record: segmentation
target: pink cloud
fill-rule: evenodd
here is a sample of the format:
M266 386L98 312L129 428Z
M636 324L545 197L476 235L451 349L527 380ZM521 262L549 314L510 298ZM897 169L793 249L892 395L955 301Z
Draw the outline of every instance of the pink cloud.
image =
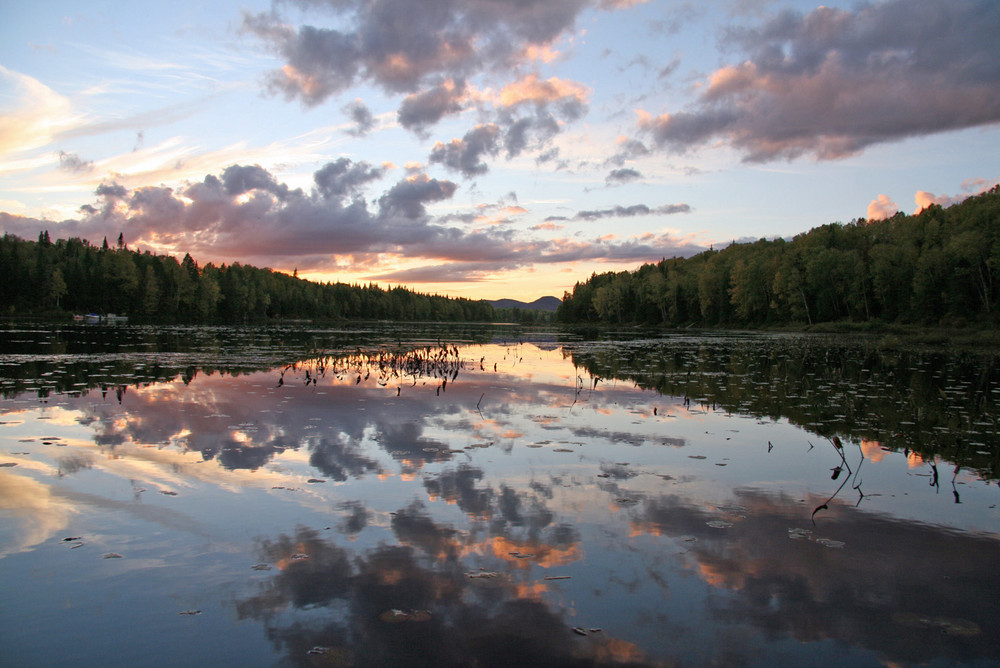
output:
M971 196L984 193L1000 183L1000 179L988 180L980 178L971 178L962 183L963 193L952 196L938 196L926 191L917 191L914 197L916 206L914 214L918 213L929 206L936 205L947 207L961 202Z
M657 146L680 152L715 143L729 145L742 153L745 161L758 162L809 155L824 161L858 153L875 144L1000 122L1000 70L984 64L995 62L996 36L1000 30L1000 12L984 12L980 4L934 0L891 0L862 6L853 11L825 7L803 14L787 10L756 26L732 28L726 42L747 55L740 63L720 68L701 84L699 99L687 108L657 115L641 112L637 128L652 137ZM928 40L927 26L935 25L934 40Z
M542 81L536 75L532 74L504 87L499 94L499 102L501 106L508 107L515 106L524 102L531 102L537 104L562 103L574 103L585 104L589 93L587 87L575 82L554 77Z
M342 157L316 170L312 190L292 189L259 165L230 165L220 174L176 188L153 186L130 189L115 183L100 186L95 193L97 202L80 207L81 218L58 222L0 213L0 232L31 239L46 229L55 238L79 237L99 244L103 236L113 241L121 233L131 248L179 255L188 252L200 262L228 263L236 261L281 269L295 266L301 271L324 272L340 270L383 272L375 280L410 281L473 280L513 270L528 271L532 266L585 260L641 263L679 255L687 257L703 250L692 240L666 234L619 239L610 234L589 241L547 240L523 234L504 224L468 225L478 220L499 223L531 212L512 201L515 197L462 214L434 217L426 206L451 199L459 186L453 182L431 178L425 173L411 173L376 198L363 197L363 191L385 174L383 169ZM583 212L587 217L627 216L688 211L684 204L651 208L645 205L616 206L601 212ZM393 265L411 265L416 262L432 264L393 271ZM539 229L559 229L545 221Z
M877 198L871 201L868 206L866 216L869 221L883 220L892 216L898 211L898 206L893 200L886 195L880 194Z

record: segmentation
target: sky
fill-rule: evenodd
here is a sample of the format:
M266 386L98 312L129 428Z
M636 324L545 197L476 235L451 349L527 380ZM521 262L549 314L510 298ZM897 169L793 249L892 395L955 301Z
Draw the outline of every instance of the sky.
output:
M787 238L824 224L914 212L931 203L951 204L1000 183L1000 3L995 0L901 0L816 3L790 0L187 0L138 2L49 0L3 4L0 19L0 231L27 239L81 237L95 244L122 236L130 249L193 257L199 262L254 264L316 280L407 287L420 292L481 299L559 297L595 272L631 270L644 263L762 238Z

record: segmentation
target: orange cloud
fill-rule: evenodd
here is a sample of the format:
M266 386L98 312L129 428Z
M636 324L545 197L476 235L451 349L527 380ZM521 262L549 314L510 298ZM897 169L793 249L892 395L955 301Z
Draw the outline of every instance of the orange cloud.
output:
M561 566L578 561L583 557L582 549L578 543L563 547L556 547L534 542L520 542L499 536L492 539L491 547L494 555L514 565L518 568L528 568L532 565L536 565L546 568Z
M524 53L524 58L531 61L549 63L553 61L561 55L559 51L551 48L549 45L530 45L525 48Z
M868 440L862 439L860 446L865 457L873 462L881 461L884 458L885 452L882 448L879 441Z
M724 564L720 564L706 563L702 560L698 565L699 574L706 583L717 588L724 588L732 590L737 590L742 589L745 584L745 574L739 571L735 571L730 567Z
M601 0L601 7L605 9L627 9L641 4L645 4L649 0Z
M535 231L543 230L554 231L560 230L566 227L552 222L545 222L540 224L535 225L530 228Z
M878 197L870 202L867 208L866 216L868 220L883 220L892 216L898 211L898 207L894 201L886 195L880 193Z
M925 460L922 456L915 452L912 451L907 454L907 458L909 469L918 468L924 465Z
M519 583L515 585L514 594L517 598L523 599L540 600L544 594L548 592L548 586L543 582L536 581L528 583Z
M507 107L514 106L526 101L538 104L550 103L568 99L574 100L583 103L589 94L589 89L578 83L553 77L543 81L538 79L537 75L532 74L503 88L499 95L499 102L501 106Z
M644 655L636 644L621 639L611 638L601 643L595 653L600 662L631 663L642 661Z

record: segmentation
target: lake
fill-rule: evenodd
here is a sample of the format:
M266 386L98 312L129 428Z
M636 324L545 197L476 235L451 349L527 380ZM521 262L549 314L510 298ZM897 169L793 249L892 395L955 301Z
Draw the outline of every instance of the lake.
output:
M99 665L382 666L811 666L1000 665L1000 441L1000 356L880 345L879 339L770 334L598 335L472 325L225 328L7 324L0 332L0 662L12 666Z

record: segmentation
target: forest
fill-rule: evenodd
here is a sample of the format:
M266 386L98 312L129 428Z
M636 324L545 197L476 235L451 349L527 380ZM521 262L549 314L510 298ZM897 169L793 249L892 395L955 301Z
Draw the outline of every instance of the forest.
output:
M6 234L0 240L0 313L7 316L40 314L91 313L128 315L131 320L162 322L239 323L278 318L357 319L405 321L494 321L494 309L488 302L416 293L400 287L384 289L374 284L358 285L313 282L270 269L236 263L218 266L211 263L201 266L187 254L179 263L175 257L129 250L120 234L117 244L96 246L78 238L51 240L46 230L34 242Z
M832 322L847 322L952 327L988 327L997 325L998 271L1000 267L1000 186L946 208L934 204L911 216L900 213L883 220L858 219L846 224L832 222L791 238L732 244L721 250L711 249L689 258L671 258L630 271L595 274L566 293L557 313L557 321L568 323L640 324L666 326L747 327L801 326Z

